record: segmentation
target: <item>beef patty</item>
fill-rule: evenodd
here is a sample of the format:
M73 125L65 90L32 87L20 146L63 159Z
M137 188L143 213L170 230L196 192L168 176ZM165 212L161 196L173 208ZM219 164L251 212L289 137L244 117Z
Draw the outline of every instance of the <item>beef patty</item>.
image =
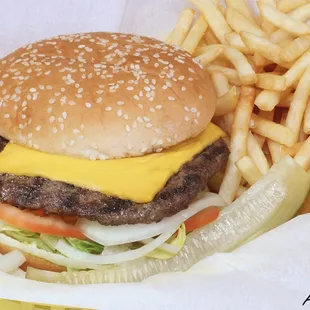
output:
M144 223L156 222L161 220L165 217L169 217L186 208L196 197L198 193L206 188L209 179L226 164L229 155L229 151L223 140L219 139L194 157L192 160L184 164L177 173L170 178L163 189L159 192L151 202L147 203L139 203L114 197L108 196L100 192L86 189L63 182L55 181L40 177L19 176L10 174L0 174L0 202L10 204L21 209L29 209L33 210L42 209L48 214L73 215L91 220L95 220L104 225L114 225ZM0 151L2 151L8 141L0 137Z

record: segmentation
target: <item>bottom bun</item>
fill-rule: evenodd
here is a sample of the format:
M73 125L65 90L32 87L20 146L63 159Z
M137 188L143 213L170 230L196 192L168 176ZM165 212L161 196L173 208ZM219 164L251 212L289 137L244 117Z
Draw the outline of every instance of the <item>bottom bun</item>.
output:
M26 253L23 252L19 250L24 256L26 260L26 261L20 268L25 271L26 271L27 267L29 266L38 269L57 272L67 271L67 268L50 262L41 258L33 256L33 255ZM6 254L14 250L14 248L3 244L0 244L0 253L2 254Z

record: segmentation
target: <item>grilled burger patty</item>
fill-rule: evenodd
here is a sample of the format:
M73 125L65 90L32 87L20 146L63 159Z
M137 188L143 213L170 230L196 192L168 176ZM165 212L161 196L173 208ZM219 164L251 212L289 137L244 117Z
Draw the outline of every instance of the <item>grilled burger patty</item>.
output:
M151 202L143 204L106 195L100 192L86 189L63 182L55 181L40 177L19 176L10 174L0 174L0 202L7 203L22 209L29 209L33 210L42 209L48 214L73 215L91 220L97 220L100 224L107 225L135 224L140 223L148 223L160 221L165 217L171 216L184 209L194 200L198 193L206 188L209 179L226 164L229 155L229 151L223 140L219 139L194 157L190 162L184 164L179 171L170 178L165 186L156 196ZM0 137L0 151L2 151L8 141Z

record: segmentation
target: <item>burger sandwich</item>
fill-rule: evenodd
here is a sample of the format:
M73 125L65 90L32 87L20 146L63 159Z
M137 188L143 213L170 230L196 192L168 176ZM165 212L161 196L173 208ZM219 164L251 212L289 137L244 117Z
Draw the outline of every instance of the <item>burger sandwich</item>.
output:
M151 38L125 34L100 32L64 35L30 44L0 60L0 253L4 254L17 248L27 258L23 268L30 273L40 270L75 277L84 276L84 283L109 281L104 276L113 270L118 270L111 281L136 280L157 273L170 270L169 263L179 255L182 250L187 234L215 220L219 212L215 207L223 204L218 195L206 194L207 181L226 165L229 151L223 139L224 133L211 122L215 109L216 95L209 77L198 62L182 49ZM130 267L131 272L125 274L119 271Z

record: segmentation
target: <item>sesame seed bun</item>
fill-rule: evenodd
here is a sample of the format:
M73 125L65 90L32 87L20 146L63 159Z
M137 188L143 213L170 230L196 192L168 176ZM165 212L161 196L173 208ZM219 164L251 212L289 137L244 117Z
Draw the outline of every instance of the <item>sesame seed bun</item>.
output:
M214 89L208 75L197 62L186 52L177 47L168 45L155 39L116 33L87 33L83 34L65 35L35 43L19 49L0 61L0 135L16 143L46 152L90 159L102 159L138 156L165 149L197 135L206 128L214 114L216 98Z

